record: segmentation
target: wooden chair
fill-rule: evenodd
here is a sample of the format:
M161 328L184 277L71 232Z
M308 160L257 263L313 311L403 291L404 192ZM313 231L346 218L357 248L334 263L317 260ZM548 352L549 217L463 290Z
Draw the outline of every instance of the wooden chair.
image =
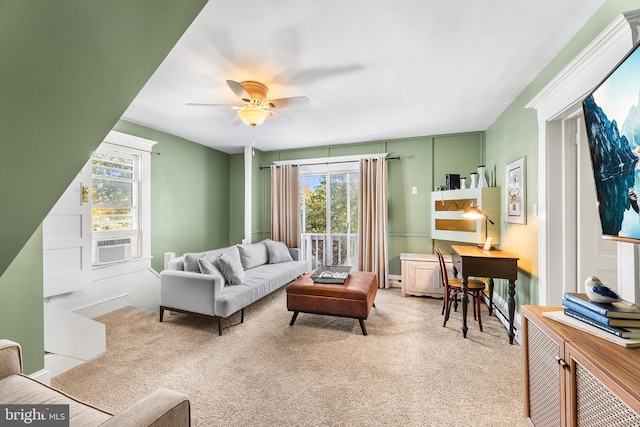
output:
M462 282L460 278L454 277L449 279L443 255L438 245L434 243L435 250L438 257L444 290L444 296L442 312L444 318L443 327L445 326L449 318L452 303L454 306L454 310L457 311L457 301L458 295L462 293ZM480 331L483 331L481 316L481 309L480 304L482 295L485 288L485 283L477 279L468 279L467 290L468 296L473 297L472 302L474 317L478 322Z

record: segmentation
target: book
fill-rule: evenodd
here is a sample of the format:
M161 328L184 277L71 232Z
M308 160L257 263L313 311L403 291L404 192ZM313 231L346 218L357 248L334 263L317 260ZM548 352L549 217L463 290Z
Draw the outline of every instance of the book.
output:
M621 338L581 321L567 315L562 311L550 311L548 312L543 312L542 316L574 328L589 334L613 343L624 347L631 348L640 347L640 339L635 339Z
M591 301L585 293L573 293L565 292L564 298L573 302L581 305L603 316L611 318L640 319L640 306L624 300L611 303L598 303Z
M562 306L589 318L604 325L614 327L640 327L640 319L631 319L609 318L599 314L583 306L567 299L562 299Z
M569 316L579 320L603 330L610 333L623 338L632 338L636 339L640 338L640 328L624 328L614 327L603 324L570 309L565 309L564 313Z

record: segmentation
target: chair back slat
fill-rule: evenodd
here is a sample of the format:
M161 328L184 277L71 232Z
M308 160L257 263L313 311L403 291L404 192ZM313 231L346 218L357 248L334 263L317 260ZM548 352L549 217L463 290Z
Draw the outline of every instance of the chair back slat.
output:
M438 258L440 267L442 282L444 286L447 286L449 282L448 279L448 275L444 258L442 253L438 245L434 243L434 247Z

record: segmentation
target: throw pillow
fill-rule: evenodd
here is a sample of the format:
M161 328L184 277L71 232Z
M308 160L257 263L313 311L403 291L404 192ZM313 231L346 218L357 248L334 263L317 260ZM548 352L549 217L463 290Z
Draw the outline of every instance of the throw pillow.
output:
M200 270L201 273L206 274L217 275L221 275L221 273L212 260L210 259L206 256L205 256L198 259L198 263Z
M244 280L244 272L237 250L235 251L236 256L233 256L233 252L229 251L221 254L217 259L217 263L219 268L227 283L234 285L242 284Z
M183 259L184 271L195 272L200 272L200 268L198 263L198 259L202 257L202 256L206 254L204 251L200 253L189 253L185 254Z
M290 253L285 243L277 241L269 240L264 240L267 248L269 263L274 264L284 262L293 261Z
M237 245L242 265L245 270L269 263L268 262L268 256L267 247L264 241L253 244Z

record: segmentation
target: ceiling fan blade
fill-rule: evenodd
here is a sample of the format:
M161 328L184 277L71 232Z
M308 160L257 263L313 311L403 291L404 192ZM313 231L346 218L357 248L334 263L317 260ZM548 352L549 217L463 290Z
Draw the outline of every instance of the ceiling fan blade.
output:
M191 103L186 103L186 105L193 106L207 106L220 107L232 109L239 109L243 107L239 106L223 104L203 103L193 103L189 102Z
M290 117L278 111L271 109L268 110L273 114L271 117L280 123L287 124L293 124L294 120Z
M268 100L267 103L271 108L283 109L286 108L302 106L309 104L310 102L309 98L305 96L296 96L298 97L279 98L281 99Z
M243 87L241 83L231 80L226 80L227 83L231 90L239 97L245 102L249 102L253 99L252 98L248 91Z
M230 126L233 127L235 127L240 125L243 123L239 116L235 115L237 116L230 122Z

